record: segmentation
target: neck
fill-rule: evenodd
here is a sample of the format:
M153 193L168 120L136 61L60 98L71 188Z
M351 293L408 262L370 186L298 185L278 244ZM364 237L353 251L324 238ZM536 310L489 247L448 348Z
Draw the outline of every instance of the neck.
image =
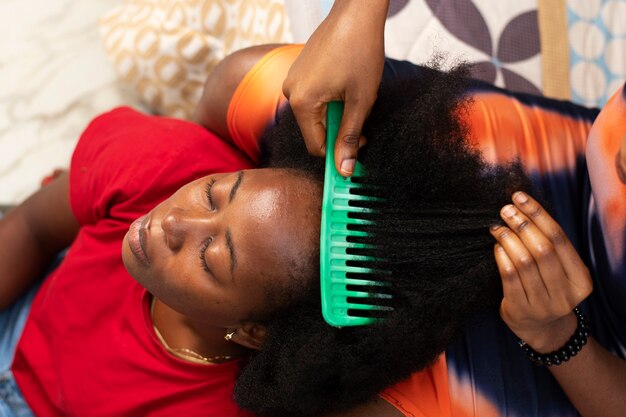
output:
M204 357L209 358L220 356L227 356L232 358L245 356L248 352L248 349L238 344L223 339L228 329L221 327L209 326L204 323L195 322L187 317L172 309L155 297L153 299L152 317L152 321L169 347L173 349L188 349ZM215 363L225 362L227 359L214 360Z

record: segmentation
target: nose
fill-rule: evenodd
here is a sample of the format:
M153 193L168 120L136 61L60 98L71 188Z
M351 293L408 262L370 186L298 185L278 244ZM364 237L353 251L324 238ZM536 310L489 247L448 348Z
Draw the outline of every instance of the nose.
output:
M201 212L199 210L187 209L176 207L171 207L162 220L161 227L164 232L167 246L173 251L178 251L184 244L187 240L200 237L203 241L213 236L216 222L213 215L205 210Z

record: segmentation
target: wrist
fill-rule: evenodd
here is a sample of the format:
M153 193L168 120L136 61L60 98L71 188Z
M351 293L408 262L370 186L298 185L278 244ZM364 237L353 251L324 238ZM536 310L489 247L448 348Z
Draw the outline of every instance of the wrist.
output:
M559 348L546 353L537 351L524 341L520 339L518 343L521 349L523 350L530 360L541 366L549 366L559 365L570 360L574 356L578 354L586 344L590 334L590 330L588 321L582 312L579 308L575 308L573 312L576 318L576 328L565 344Z
M573 312L565 316L560 318L538 329L518 334L517 336L533 349L539 353L548 353L558 349L566 343L575 331L577 326L577 319Z

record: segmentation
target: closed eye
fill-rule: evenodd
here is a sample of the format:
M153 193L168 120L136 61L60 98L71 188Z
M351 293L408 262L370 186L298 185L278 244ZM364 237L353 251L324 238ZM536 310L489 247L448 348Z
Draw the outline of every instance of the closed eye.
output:
M208 238L204 243L201 248L200 252L200 256L201 264L203 268L207 273L212 274L212 272L207 264L205 254L208 248L208 247L212 240L212 238Z
M211 210L215 210L215 205L213 199L211 190L216 181L215 179L211 179L210 181L206 183L205 187L205 191L207 198L208 203Z

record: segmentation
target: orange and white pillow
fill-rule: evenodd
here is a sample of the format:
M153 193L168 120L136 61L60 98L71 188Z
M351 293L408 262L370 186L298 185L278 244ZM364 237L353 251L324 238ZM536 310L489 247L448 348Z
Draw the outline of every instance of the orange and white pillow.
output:
M201 95L204 82L212 69L229 53L255 44L292 42L292 38L283 0L127 0L101 18L100 27L105 49L123 83L130 87L154 113L183 118L190 118Z

